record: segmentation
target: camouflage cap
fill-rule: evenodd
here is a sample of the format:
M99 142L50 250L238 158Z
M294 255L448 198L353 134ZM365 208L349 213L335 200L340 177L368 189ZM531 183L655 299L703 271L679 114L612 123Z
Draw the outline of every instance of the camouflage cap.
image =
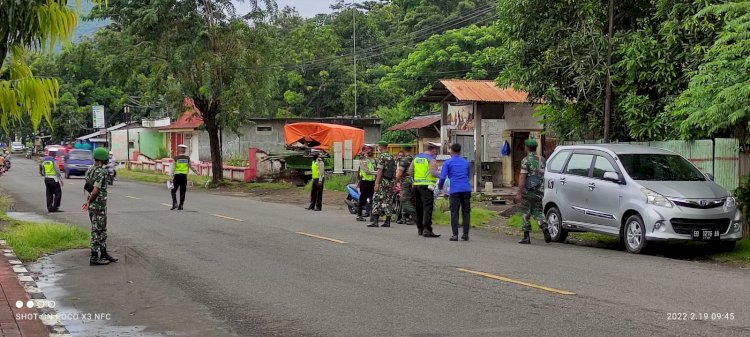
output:
M382 140L378 142L378 145L384 147L386 147L390 144L387 141L383 140Z
M531 139L526 139L524 142L525 145L531 147L536 147L538 146L538 142L534 139L530 138Z

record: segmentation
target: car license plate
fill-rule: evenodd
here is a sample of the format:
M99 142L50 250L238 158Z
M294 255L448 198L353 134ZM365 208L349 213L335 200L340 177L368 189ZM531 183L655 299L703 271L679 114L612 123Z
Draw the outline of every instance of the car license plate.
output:
M720 233L718 229L697 229L692 231L692 237L694 240L709 241L714 239L718 239L720 237Z

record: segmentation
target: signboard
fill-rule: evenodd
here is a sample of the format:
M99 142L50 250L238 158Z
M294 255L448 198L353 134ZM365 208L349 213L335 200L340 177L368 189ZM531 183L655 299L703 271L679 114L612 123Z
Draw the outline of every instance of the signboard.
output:
M464 130L468 131L473 130L474 113L473 108L473 103L455 103L449 105L447 113L448 121L449 128L453 130Z
M103 129L107 126L105 126L104 107L102 106L92 106L93 126L94 129Z

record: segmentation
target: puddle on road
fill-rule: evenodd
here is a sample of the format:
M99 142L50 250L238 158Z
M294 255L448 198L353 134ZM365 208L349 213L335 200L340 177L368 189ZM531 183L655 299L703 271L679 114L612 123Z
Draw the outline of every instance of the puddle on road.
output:
M56 223L57 221L50 219L36 213L30 212L19 212L9 211L5 213L10 218L21 221L39 222L52 223Z
M70 299L70 294L61 287L57 285L58 281L64 276L60 267L54 264L49 257L45 257L38 260L38 262L28 265L29 271L38 277L37 284L48 300L55 301L56 305L55 309L58 316L61 320L72 336L77 337L91 336L106 337L118 337L122 336L131 337L151 337L178 336L179 334L173 332L157 333L150 333L144 332L146 326L118 326L108 324L106 320L87 320L66 319L87 314L61 303Z

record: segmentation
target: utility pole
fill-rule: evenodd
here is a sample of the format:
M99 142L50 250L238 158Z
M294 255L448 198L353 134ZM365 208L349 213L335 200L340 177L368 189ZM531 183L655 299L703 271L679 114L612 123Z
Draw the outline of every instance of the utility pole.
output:
M357 72L357 68L356 45L356 11L355 4L354 0L352 0L353 25L353 48L354 70L354 117L357 118L357 99L358 93Z
M131 106L127 105L124 107L124 111L128 119L126 127L126 165L128 170L132 169L131 168L130 163L130 157L129 134L130 122L132 118L130 112L130 107Z
M609 25L608 34L607 72L605 95L604 127L604 136L603 143L610 143L610 129L612 105L612 87L611 74L612 56L613 42L614 0L609 0L608 27Z

